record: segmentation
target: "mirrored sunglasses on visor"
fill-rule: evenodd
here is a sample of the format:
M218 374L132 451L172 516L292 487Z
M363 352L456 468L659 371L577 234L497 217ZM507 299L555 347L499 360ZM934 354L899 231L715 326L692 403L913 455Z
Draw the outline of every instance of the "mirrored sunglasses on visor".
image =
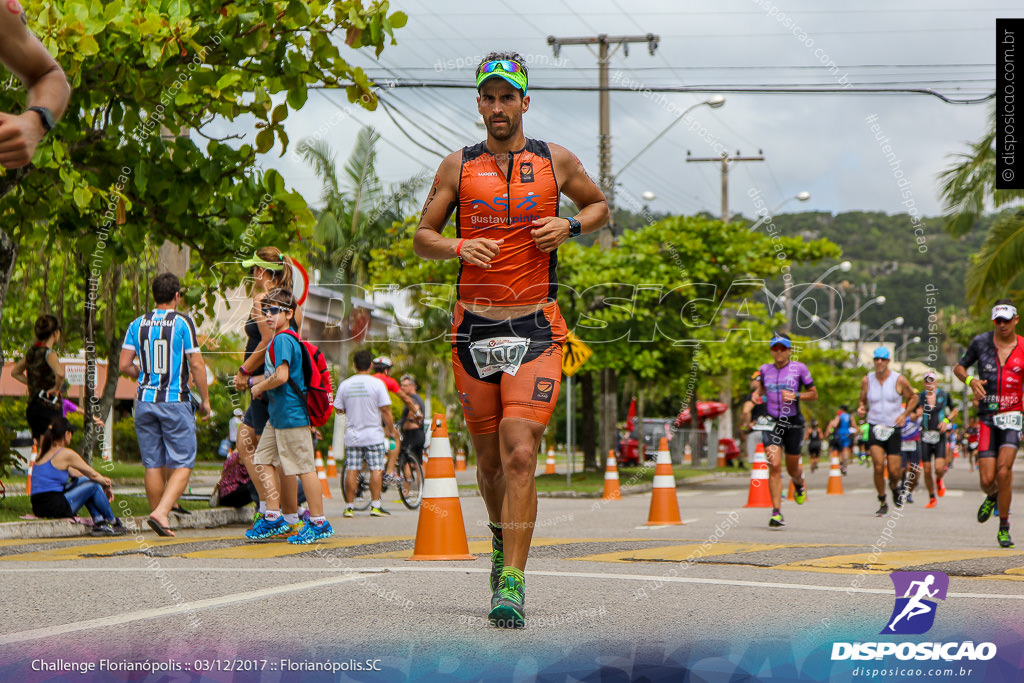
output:
M518 89L525 95L527 90L528 80L523 66L513 60L493 60L483 64L480 68L477 77L477 87L480 88L484 81L495 76L501 77Z

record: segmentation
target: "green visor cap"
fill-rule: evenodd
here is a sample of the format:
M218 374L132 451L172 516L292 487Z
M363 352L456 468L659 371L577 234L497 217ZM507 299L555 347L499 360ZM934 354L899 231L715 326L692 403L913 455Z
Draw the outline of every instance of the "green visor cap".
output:
M511 60L492 60L482 65L476 79L478 91L485 81L493 77L498 77L502 78L526 95L528 84L527 75L520 64Z
M252 257L242 262L242 266L245 268L259 267L271 271L283 271L285 263L279 262L272 262L266 261L259 257L255 251Z

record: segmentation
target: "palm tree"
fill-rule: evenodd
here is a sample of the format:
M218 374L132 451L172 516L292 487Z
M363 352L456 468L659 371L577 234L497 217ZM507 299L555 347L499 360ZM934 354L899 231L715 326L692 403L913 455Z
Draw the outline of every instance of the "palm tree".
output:
M359 131L353 149L343 169L343 178L339 177L335 153L322 138L305 139L298 146L299 152L321 181L321 208L314 231L314 242L323 247L323 251L314 253L310 261L323 272L331 276L328 281L337 284L363 286L369 283L368 268L373 250L383 247L395 239L404 219L404 210L410 207L416 191L425 184L427 176L420 175L388 188L382 184L376 170L376 144L380 136L372 127L365 127ZM351 287L343 287L344 311L343 330L350 332ZM342 344L342 367L348 367L348 342Z
M972 145L970 152L953 155L955 162L939 175L947 230L953 235L958 237L969 233L988 205L997 209L1009 207L1024 198L1024 190L1004 190L995 188L997 168L995 114L994 109L990 118L992 126L983 138ZM966 280L968 304L975 310L980 310L992 299L1009 292L1012 285L1024 272L1024 209L1019 207L1013 210L1004 211L991 225L981 251L973 257Z

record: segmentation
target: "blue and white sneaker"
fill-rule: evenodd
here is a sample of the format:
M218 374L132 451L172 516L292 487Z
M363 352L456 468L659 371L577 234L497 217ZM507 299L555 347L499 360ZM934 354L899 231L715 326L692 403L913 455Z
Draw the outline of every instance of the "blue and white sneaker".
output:
M302 528L295 534L288 538L288 543L295 544L311 544L317 541L325 539L334 535L333 529L330 523L326 520L320 525L315 525L310 522L306 522Z
M263 540L277 535L290 533L289 525L283 515L271 522L265 516L261 516L253 525L253 527L245 532L246 539L253 540Z

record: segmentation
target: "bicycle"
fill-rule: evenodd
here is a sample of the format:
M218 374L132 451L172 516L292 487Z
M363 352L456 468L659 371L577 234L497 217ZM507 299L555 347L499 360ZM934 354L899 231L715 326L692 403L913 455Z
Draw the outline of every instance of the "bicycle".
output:
M422 498L423 475L422 467L418 461L403 449L399 454L396 463L396 471L401 479L401 484L398 488L399 495L404 505L411 510L417 509L420 505ZM370 492L370 473L368 464L364 462L363 468L359 471L355 496L352 504L357 511L364 511L370 507L372 496ZM387 491L390 483L386 479L382 483L382 495ZM342 490L344 491L344 477L346 473L342 472Z

